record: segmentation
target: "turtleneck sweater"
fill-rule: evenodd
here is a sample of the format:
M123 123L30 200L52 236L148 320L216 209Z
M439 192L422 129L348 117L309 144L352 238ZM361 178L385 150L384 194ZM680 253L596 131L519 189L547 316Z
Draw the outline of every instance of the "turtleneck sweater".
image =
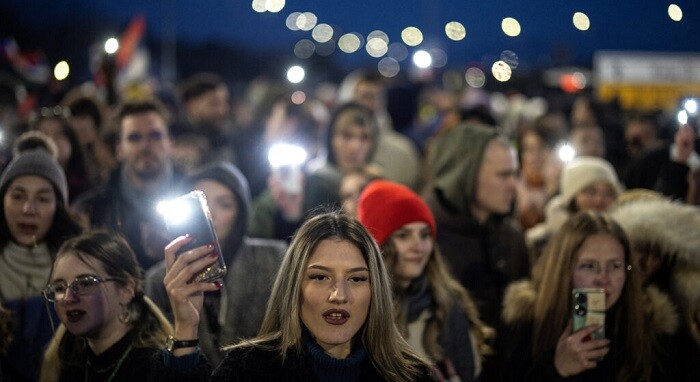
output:
M351 354L346 359L340 359L334 358L329 355L312 339L308 335L304 335L302 340L304 348L308 354L311 371L318 381L352 382L358 381L361 370L361 365L366 357L366 351L361 341L357 341Z

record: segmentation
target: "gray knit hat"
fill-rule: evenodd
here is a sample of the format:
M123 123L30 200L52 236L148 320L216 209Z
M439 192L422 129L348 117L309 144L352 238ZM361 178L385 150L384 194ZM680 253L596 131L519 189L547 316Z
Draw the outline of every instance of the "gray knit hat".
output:
M0 195L4 195L7 188L12 180L17 177L27 175L33 175L40 176L50 181L54 186L60 197L63 201L64 205L68 205L68 187L65 173L57 161L46 151L42 149L32 149L34 150L25 151L14 157L5 169L0 177Z

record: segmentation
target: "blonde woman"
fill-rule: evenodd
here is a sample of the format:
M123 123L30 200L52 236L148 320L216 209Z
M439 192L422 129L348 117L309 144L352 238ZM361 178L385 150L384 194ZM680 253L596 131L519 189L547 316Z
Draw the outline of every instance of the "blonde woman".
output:
M304 223L294 237L279 270L259 336L232 346L226 357L213 374L212 381L282 380L287 381L421 381L433 380L429 365L414 353L402 338L392 319L392 305L389 279L378 248L370 235L359 222L343 214L326 213L311 218Z

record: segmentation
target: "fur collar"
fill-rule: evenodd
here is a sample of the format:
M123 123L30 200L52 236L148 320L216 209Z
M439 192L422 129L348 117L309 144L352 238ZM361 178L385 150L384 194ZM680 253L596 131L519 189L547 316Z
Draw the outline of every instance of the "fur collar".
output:
M502 316L503 321L507 324L512 324L521 321L531 320L534 315L534 306L537 292L533 283L529 280L525 280L511 283L505 292L504 305ZM675 307L668 296L661 292L655 287L651 286L646 288L644 292L645 306L646 313L649 318L656 333L673 334L678 330L679 322Z

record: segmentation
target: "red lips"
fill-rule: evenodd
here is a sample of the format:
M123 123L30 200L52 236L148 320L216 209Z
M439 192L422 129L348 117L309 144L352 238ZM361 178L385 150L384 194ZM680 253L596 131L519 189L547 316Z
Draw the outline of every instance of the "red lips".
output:
M326 322L332 325L341 325L347 322L350 316L350 315L347 311L340 309L331 309L324 312L323 316Z

